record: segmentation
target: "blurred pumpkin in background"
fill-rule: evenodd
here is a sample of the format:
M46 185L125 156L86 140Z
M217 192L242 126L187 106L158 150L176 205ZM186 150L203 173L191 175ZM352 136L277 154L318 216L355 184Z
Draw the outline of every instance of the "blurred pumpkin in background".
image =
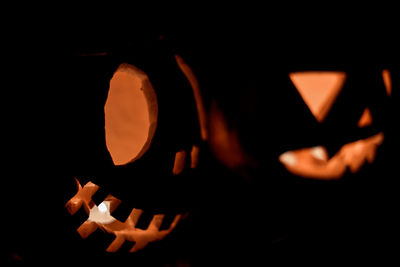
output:
M203 60L203 65L211 66L206 70L202 69L201 87L209 100L208 105L209 144L213 155L230 174L221 182L220 189L229 188L235 191L221 193L220 198L230 199L232 207L227 208L229 201L223 201L225 210L222 222L238 219L242 229L240 236L225 234L225 240L231 240L232 244L229 248L235 251L263 259L297 256L307 259L336 257L341 260L344 254L356 258L367 253L376 258L390 253L391 246L379 244L385 243L393 228L384 228L392 222L391 210L393 206L393 141L393 90L396 71L389 50L383 52L384 45L368 50L362 38L355 40L344 32L336 31L314 35L312 29L285 34L281 32L264 36L258 27L255 35L253 30L232 32L223 36L211 38L201 47L209 53ZM231 234L235 233L235 227L223 224L226 232ZM238 209L243 216L239 219L235 215ZM236 183L237 187L227 187L228 183ZM235 244L247 244L246 249ZM363 46L369 54L360 51Z

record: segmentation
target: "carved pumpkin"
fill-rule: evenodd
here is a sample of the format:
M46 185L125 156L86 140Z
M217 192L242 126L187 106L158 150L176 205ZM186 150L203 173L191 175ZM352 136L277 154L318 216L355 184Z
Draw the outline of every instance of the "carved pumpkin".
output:
M374 54L363 57L340 43L312 39L315 43L293 38L281 47L274 47L275 35L264 42L245 34L233 36L218 46L215 40L207 51L213 51L205 62L214 62L209 70L209 76L205 75L203 87L209 97L209 143L214 156L231 174L231 183L238 183L234 193L224 192L218 199L230 199L233 208L227 208L220 221L233 221L238 207L247 215L240 217L241 237L231 238L230 234L236 231L235 227L224 226L227 234L221 239L230 241L229 250L245 254L244 258L263 258L259 255L290 257L300 256L311 260L317 255L331 257L340 257L351 250L354 254L375 251L383 252L376 245L386 239L378 234L389 220L376 205L386 205L393 207L389 197L393 183L390 177L393 139L391 106L392 102L392 65L374 61ZM247 244L248 249L238 248L235 244ZM227 186L221 182L221 192ZM227 184L228 178L223 180Z
M134 44L106 54L82 55L78 57L78 67L82 68L78 82L89 80L83 85L88 85L95 90L105 90L104 107L104 120L97 124L104 123L103 133L94 145L97 151L104 149L100 157L91 163L90 158L83 168L89 168L90 175L76 173L76 183L78 191L66 204L69 213L81 221L77 231L84 240L101 229L105 236L111 235L116 238L107 244L108 238L104 237L104 249L108 252L117 252L124 246L130 246L129 252L135 252L143 249L150 243L164 239L180 222L188 210L189 206L188 190L187 186L193 171L197 167L200 144L206 140L205 120L204 109L198 83L192 70L179 55L173 53L163 40L142 44ZM100 105L96 104L96 108L99 115ZM98 127L96 131L102 130Z
M242 60L235 61L237 54L233 53L233 60L215 62L215 57L200 66L203 72L216 67L223 71L213 73L211 82L205 81L203 89L215 102L209 106L210 130L210 144L215 156L236 174L220 172L213 168L203 177L207 194L200 200L205 207L195 230L197 239L192 242L203 241L194 249L205 264L219 255L223 260L235 261L241 252L246 262L261 258L248 258L247 255L266 256L265 243L283 247L283 252L275 254L280 258L305 253L305 257L324 251L340 250L344 244L336 241L329 244L332 236L344 229L343 225L355 225L366 217L353 221L356 211L365 212L381 194L364 205L355 205L355 200L364 189L369 189L360 196L370 194L369 188L354 182L344 190L336 186L356 176L374 181L382 166L379 150L391 143L384 124L380 124L386 115L381 109L386 101L390 86L382 87L389 73L382 68L377 71L349 71L330 66L290 68L285 64L273 64L266 58L255 58L261 62L267 62L269 68L260 63L254 65ZM78 192L68 191L67 210L74 215L67 218L77 219L77 227L64 235L79 233L87 241L74 249L67 246L68 261L85 264L104 263L100 250L121 251L125 243L129 250L136 251L148 243L164 237L182 221L182 209L175 210L173 204L187 200L183 194L188 170L196 165L198 149L194 145L207 138L201 102L180 96L174 84L190 89L185 91L198 96L196 80L178 57L170 53L155 53L154 47L141 54L131 47L117 55L103 52L79 56L78 63L68 65L71 76L78 76L69 84L76 94L73 98L79 102L68 110L75 113L74 134L79 141L73 146L73 168ZM343 87L329 110L320 105L315 108L296 85L296 74L311 71L319 75L333 72L341 77L346 73L346 80L352 77L363 85L374 85L365 98L355 94L357 101L344 101L345 105L337 104L348 88ZM145 111L140 121L132 121L130 106L125 107L128 111L125 123L129 126L120 133L112 132L114 120L119 111L102 113L118 98L110 88L110 81L115 82L124 75L132 84L152 82L143 93L135 87L119 88L130 97L135 94L140 97ZM351 167L349 172L331 172L327 158L343 154L346 159L338 165ZM132 129L141 123L145 125L143 132L138 133L139 141L126 140L122 150L114 139L135 133ZM293 248L284 241L300 233L300 241L293 247L301 253L291 253ZM371 161L374 165L352 163L356 148L360 148L361 161ZM235 188L237 174L249 178L251 186L239 182ZM379 130L372 134L358 133L369 124ZM321 235L320 239L306 238L314 226ZM169 213L173 213L166 229L158 229ZM287 225L296 229L288 235L281 235L280 226L286 230ZM336 112L338 107L348 107L355 103L351 112ZM230 248L227 259L221 254L221 245ZM43 223L53 225L53 229L62 232L57 228L60 222L50 220ZM278 238L264 235L266 229L278 233ZM368 236L356 243L347 242L347 249L359 245ZM297 186L286 191L288 180ZM186 74L174 81L172 73ZM153 88L156 95L158 110L151 109L155 102ZM369 174L363 168L377 165ZM371 222L361 229L369 233ZM342 204L331 214L333 204ZM117 257L111 257L110 263L115 265ZM324 168L316 171L315 162ZM333 117L344 119L345 123L336 121ZM313 246L307 251L314 240L320 241ZM361 236L358 231L351 241ZM326 237L326 228L333 232ZM292 166L307 166L304 170ZM188 124L181 115L193 122ZM181 187L174 189L170 182ZM339 210L347 205L344 214ZM142 221L147 221L141 227L137 225ZM297 208L295 216L289 213ZM116 213L125 213L122 219ZM129 241L138 241L137 246ZM125 257L118 254L122 262ZM149 209L151 216L145 216ZM186 241L194 236L189 234ZM64 75L65 80L72 77Z
M226 165L232 168L255 164L257 160L264 156L282 151L277 157L282 165L291 173L299 177L326 180L341 178L348 170L353 173L358 172L366 162L370 163L374 161L378 147L384 142L384 130L388 127L387 122L388 113L387 109L390 102L391 88L390 71L386 69L379 69L375 72L363 69L343 71L332 70L328 68L320 70L282 71L277 73L268 69L272 74L267 74L270 79L275 79L270 84L275 88L281 83L281 87L276 89L267 89L263 92L254 86L265 87L269 86L260 82L254 85L245 85L248 90L243 89L242 95L236 104L241 111L232 111L230 106L225 112L232 112L228 116L237 116L239 112L243 112L244 116L253 116L251 125L239 117L227 117L222 112L226 107L221 107L216 104L211 105L210 126L211 136L210 140L216 156ZM249 138L253 134L258 137L264 134L267 141L287 139L269 146L269 151L256 151L265 147ZM265 104L258 97L267 101L277 102ZM268 113L272 114L276 109L276 115L268 117ZM266 116L267 122L262 122L262 116ZM248 80L259 79L258 77L248 77ZM233 127L228 123L236 123ZM271 77L275 75L280 78ZM286 77L281 73L286 73Z

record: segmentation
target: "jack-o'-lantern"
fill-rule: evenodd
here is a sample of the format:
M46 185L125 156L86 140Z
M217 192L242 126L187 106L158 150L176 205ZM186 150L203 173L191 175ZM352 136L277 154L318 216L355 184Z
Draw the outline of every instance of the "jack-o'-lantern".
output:
M79 142L75 150L88 151L93 158L85 158L78 154L75 180L78 191L66 204L67 211L77 220L77 231L82 238L88 240L99 231L102 235L97 243L98 253L124 251L125 253L141 251L149 244L163 239L180 224L188 211L190 200L189 182L198 163L200 147L206 138L204 109L197 80L192 70L180 55L173 52L163 39L149 42L129 44L106 53L85 54L76 56L76 66L79 70L75 81L78 91L86 90L82 97L92 98L97 94L101 99L84 99L83 104L83 111L96 113L96 127L82 125L76 139L84 140L86 133L82 133L85 128L90 131L85 142ZM88 242L86 246L93 246L93 242ZM84 115L77 111L78 116Z
M276 149L282 152L277 158L287 171L299 177L324 180L340 179L348 170L352 173L357 173L366 162L370 163L374 161L377 149L384 141L384 132L388 123L390 99L392 87L389 69L353 67L325 65L326 67L317 66L292 70L286 68L278 70L265 69L265 74L255 71L251 73L239 70L244 77L236 80L244 80L248 84L243 83L237 87L243 86L243 92L236 92L232 84L225 79L227 89L240 96L233 96L231 102L222 100L223 96L217 96L218 100L211 105L210 127L212 147L216 156L227 166L234 169L253 164L249 158L253 153L259 153L252 159L261 158L261 151L255 151L264 148L262 139L250 140L244 134L264 135L267 142L287 137L285 141L269 144L270 154ZM264 75L274 89L259 89L267 86L258 76ZM261 116L267 116L268 111L275 116L266 117L267 122L263 122ZM252 148L254 151L245 151Z
M215 158L232 173L232 184L238 175L245 181L230 195L236 196L234 203L249 216L240 224L246 230L233 244L242 243L251 244L260 239L264 242L253 246L247 251L253 256L277 247L286 249L273 249L271 253L283 251L283 255L302 255L306 258L314 254L335 255L335 249L350 253L352 246L357 246L353 252L371 251L377 248L381 224L372 226L372 221L366 223L369 217L382 216L382 220L387 220L380 210L370 206L388 203L382 192L390 189L390 150L393 140L390 117L392 88L391 70L381 62L373 61L373 56L356 57L342 47L325 46L318 42L294 45L294 40L280 47L249 38L244 34L223 44L217 50L213 42L214 54L207 59L213 64L203 85L209 97L209 144ZM228 221L234 218L234 208L223 218ZM243 252L244 248L237 249L234 244L231 249ZM232 233L235 229L227 227L227 232ZM367 235L362 235L367 228L371 229Z
M225 52L199 63L202 91L209 99L209 131L206 130L204 111L196 78L180 57L158 45L146 44L142 46L131 45L125 50L117 49L117 53L100 51L79 54L68 67L63 80L69 80L67 88L75 93L69 112L73 112L72 131L63 136L72 136L70 162L73 172L69 177L78 191L68 191L67 211L70 233L84 238L84 242L73 249L76 243L68 243L71 261L86 264L104 261L103 252L132 251L127 255L140 255L156 241L165 238L182 223L186 209L180 208L189 199L186 185L190 182L190 173L197 163L199 144L208 138L213 155L229 170L211 164L204 174L199 201L202 205L196 226L183 240L184 245L196 243L191 252L207 264L221 254L224 261L235 261L240 253L268 257L275 253L277 257L291 256L294 249L310 254L333 249L351 248L371 236L370 223L360 228L369 234L359 242L351 243L360 236L359 230L352 238L341 241L343 226L365 223L365 215L354 221L356 213L365 214L366 209L384 202L373 202L383 194L378 194L365 204L357 205L357 197L361 203L370 192L385 160L385 147L391 144L390 133L387 129L386 108L391 96L390 71L372 65L354 64L316 64L308 67L304 58L295 64L272 59L258 52L247 55L251 49L232 49L226 58L218 60ZM314 95L316 82L322 90L321 94ZM322 237L317 238L310 230L313 226ZM334 242L326 246L334 234L340 234ZM229 259L220 249L229 250ZM341 204L331 214L333 204ZM111 252L123 261L125 256ZM253 261L257 259L244 256L245 260ZM329 236L320 229L332 231ZM111 257L111 263L116 264L116 257ZM228 38L230 45L236 41ZM240 58L244 55L252 60Z

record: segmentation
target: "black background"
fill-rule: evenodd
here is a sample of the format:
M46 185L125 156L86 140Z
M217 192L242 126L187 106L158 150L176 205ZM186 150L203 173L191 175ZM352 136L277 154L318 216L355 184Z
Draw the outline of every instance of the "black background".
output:
M91 23L66 24L51 30L48 23L25 24L19 29L14 29L4 39L3 105L3 229L7 245L5 260L15 263L67 262L72 264L87 263L88 261L122 263L128 261L163 265L178 259L201 265L214 263L242 262L303 261L321 260L322 263L345 260L343 256L352 256L353 261L392 260L397 245L390 242L397 239L397 227L394 214L397 210L394 126L398 123L394 114L399 82L395 22L383 15L383 19L373 19L365 14L362 20L293 16L292 13L279 19L258 19L254 22L238 17L205 22L206 16L195 23L143 24L134 36L100 19ZM189 201L182 196L182 202L189 203L193 214L172 238L138 255L110 255L98 251L104 251L106 237L100 234L84 242L74 233L81 217L69 217L63 206L75 191L73 177L79 175L87 177L98 175L110 159L104 149L102 109L107 88L104 84L104 75L89 82L91 85L87 91L77 90L71 83L88 69L96 77L96 68L103 70L109 66L108 58L96 54L109 53L148 41L153 42L162 34L174 49L185 58L199 77L207 109L214 98L224 109L232 126L238 128L247 150L261 162L273 162L274 155L293 145L300 147L313 141L303 122L292 118L294 124L283 122L275 110L288 103L283 95L251 89L245 75L256 75L251 79L257 85L270 83L279 86L283 80L277 78L289 71L303 69L341 69L360 75L383 68L390 68L393 80L393 95L389 102L382 102L376 98L386 112L378 119L385 122L385 145L381 149L384 156L376 158L376 164L352 178L351 175L344 177L343 181L330 183L302 181L287 175L276 163L266 164L265 167L247 170L244 176L251 177L257 186L253 186L242 179L242 175L228 170L214 159L205 143L200 169L193 182L183 184L193 190ZM243 104L243 99L250 99L250 107L235 108ZM359 111L364 104L375 99L367 96L359 105ZM88 58L89 63L77 64L76 58ZM137 28L137 23L125 24L124 29ZM338 130L329 135L347 138ZM273 73L266 82L263 75ZM243 93L240 84L250 89ZM96 80L98 89L90 82ZM270 149L272 153L265 155L264 151ZM290 117L292 107L285 114ZM162 206L153 199L155 206ZM295 113L302 120L301 113Z

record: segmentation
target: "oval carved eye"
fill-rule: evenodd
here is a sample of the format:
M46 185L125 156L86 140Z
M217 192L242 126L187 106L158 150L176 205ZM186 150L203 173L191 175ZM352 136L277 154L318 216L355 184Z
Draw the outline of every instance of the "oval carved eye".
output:
M158 114L158 106L156 94L147 76L144 72L130 64L125 63L120 65L112 77L106 102L104 107L105 115L105 136L107 148L115 165L122 165L134 161L143 155L148 149L150 145L156 129Z

